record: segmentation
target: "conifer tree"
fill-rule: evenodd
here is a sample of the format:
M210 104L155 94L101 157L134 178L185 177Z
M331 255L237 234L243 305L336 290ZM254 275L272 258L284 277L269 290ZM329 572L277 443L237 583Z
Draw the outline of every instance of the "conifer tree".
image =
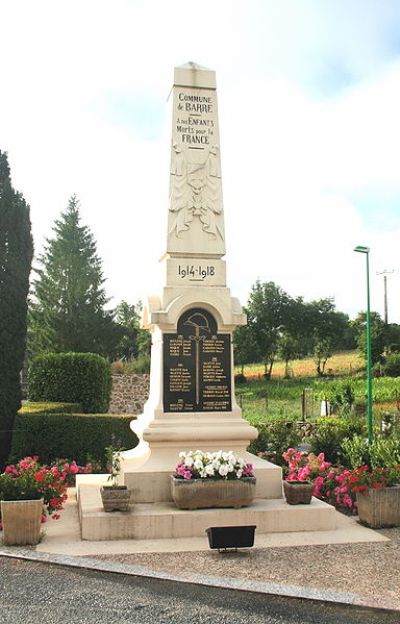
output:
M29 287L29 280L33 251L29 212L29 208L22 195L14 190L11 181L7 153L0 151L0 468L4 465L9 454L13 424L17 412L21 405L21 395L20 372L23 366L26 341L27 307L27 299Z
M88 227L80 224L79 203L75 195L69 201L67 209L54 224L54 238L48 239L44 252L39 258L40 268L36 270L38 277L34 282L34 301L30 309L29 349L31 355L46 351L63 352L69 351L98 353L105 356L111 356L120 338L121 332L113 319L113 312L103 309L108 301L105 293L101 262L98 256L94 238Z

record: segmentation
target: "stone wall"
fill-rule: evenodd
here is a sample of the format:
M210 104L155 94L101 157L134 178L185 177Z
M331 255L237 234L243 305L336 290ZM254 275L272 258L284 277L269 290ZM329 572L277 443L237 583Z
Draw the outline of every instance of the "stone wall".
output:
M121 414L126 413L139 414L142 412L144 404L147 401L149 392L149 374L116 374L112 376L112 387L111 398L108 412L112 414Z

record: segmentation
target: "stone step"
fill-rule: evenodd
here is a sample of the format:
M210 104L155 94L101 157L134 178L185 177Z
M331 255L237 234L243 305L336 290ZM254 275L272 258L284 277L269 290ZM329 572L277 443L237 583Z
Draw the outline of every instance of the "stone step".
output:
M192 537L204 536L207 528L217 526L256 525L258 533L276 533L300 531L319 531L334 530L336 526L335 508L313 497L311 505L288 505L284 499L256 499L250 507L238 509L222 509L178 510L172 502L142 503L131 504L129 512L115 512L107 513L103 511L99 485L81 483L79 495L79 512L82 539L90 541L124 539L136 539L141 540Z

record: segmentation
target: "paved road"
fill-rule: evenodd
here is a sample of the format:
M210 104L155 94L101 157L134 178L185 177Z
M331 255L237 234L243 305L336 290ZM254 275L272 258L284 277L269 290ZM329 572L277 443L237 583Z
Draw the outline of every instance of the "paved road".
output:
M256 624L387 624L399 624L399 614L384 612L378 613L356 608L338 607L308 601L278 598L228 590L220 590L162 581L146 580L140 578L61 567L0 557L0 620L1 624L97 624Z

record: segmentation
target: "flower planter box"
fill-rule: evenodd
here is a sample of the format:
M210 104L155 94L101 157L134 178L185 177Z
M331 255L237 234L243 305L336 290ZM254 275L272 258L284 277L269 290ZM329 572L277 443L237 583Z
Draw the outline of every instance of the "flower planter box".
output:
M43 499L37 499L35 500L5 501L1 501L1 515L3 527L3 543L6 545L34 545L38 544L40 540L41 522L43 511Z
M211 527L205 530L208 536L209 546L212 549L233 549L252 547L254 544L255 525L249 526L235 526L215 527Z
M366 525L373 529L397 526L400 526L400 484L392 487L376 488L369 488L366 493L357 493L356 495L359 519L361 523Z
M130 496L130 492L127 486L103 486L100 488L103 507L105 512L120 511L129 511Z
M314 486L314 484L310 481L288 481L284 480L283 483L283 487L285 496L287 503L291 505L302 504L310 504L311 502Z
M236 480L218 479L220 480L206 479L177 479L171 476L171 489L172 497L177 507L181 509L196 509L218 507L231 507L238 508L251 505L255 494L256 477L249 477Z

